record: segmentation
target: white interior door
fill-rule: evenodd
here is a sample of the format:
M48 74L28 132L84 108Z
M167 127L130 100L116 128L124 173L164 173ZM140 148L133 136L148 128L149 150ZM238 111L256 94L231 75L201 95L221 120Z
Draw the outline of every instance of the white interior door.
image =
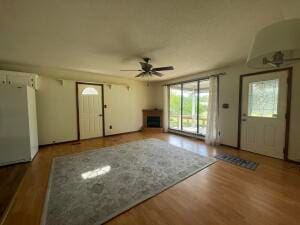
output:
M284 155L285 137L286 114L287 102L287 94L288 86L287 81L288 75L288 71L281 71L277 72L267 73L264 74L249 76L243 78L241 122L241 149L273 157L282 159Z
M98 85L78 84L78 94L79 116L80 139L85 139L99 137L103 137L103 123L102 92L102 86Z

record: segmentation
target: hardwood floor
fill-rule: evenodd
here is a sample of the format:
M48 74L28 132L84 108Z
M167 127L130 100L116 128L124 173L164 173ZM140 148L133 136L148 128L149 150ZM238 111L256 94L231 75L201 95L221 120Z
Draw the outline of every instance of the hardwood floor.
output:
M191 177L111 220L106 224L113 225L164 225L168 224L177 225L187 224L224 225L233 225L237 224L247 225L251 224L260 225L280 225L300 225L300 172L295 164L226 147L221 146L217 148L206 146L202 141L171 134L138 132L128 134L83 141L79 144L64 144L42 148L34 160L29 166L17 193L13 204L3 224L8 225L39 225L43 208L51 162L54 157L127 142L152 137L161 139L180 147L190 149L203 155L212 156L219 152L227 152L248 159L259 162L258 168L254 171L235 166L225 162L219 161Z
M28 166L29 166L29 163L23 163L19 164L0 167L0 220L0 224L9 209L10 205L12 202L18 188L24 176Z

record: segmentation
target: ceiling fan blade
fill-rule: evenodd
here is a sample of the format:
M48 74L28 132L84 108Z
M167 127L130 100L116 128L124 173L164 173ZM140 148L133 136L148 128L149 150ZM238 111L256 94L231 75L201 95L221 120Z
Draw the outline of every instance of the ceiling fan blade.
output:
M142 72L137 75L134 77L140 77L145 75L145 72Z
M151 71L152 74L157 76L162 77L163 75L163 74L156 71Z
M143 71L139 69L137 70L119 70L122 71Z
M284 61L295 61L300 60L300 58L292 58L288 59L284 59Z
M172 66L168 66L164 67L159 67L151 69L154 71L161 71L170 70L174 70L174 67Z

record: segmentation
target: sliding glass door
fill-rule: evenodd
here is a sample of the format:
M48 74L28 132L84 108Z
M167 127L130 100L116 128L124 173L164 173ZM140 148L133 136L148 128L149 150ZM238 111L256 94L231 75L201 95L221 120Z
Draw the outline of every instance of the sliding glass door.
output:
M194 81L196 82L183 83L182 94L182 130L187 132L196 133L197 133L197 107L198 87L198 81Z
M198 133L204 136L206 135L207 117L208 104L209 90L209 81L207 80L203 80L199 81L199 96L198 115Z
M178 85L174 85L170 86L169 91L169 128L179 130L181 129L181 101L182 91L181 89L182 85L180 84Z
M209 82L206 78L205 80L201 80L189 82L185 82L169 86L169 129L171 129L189 133L197 134L205 136L206 132L207 118L208 96L209 92Z

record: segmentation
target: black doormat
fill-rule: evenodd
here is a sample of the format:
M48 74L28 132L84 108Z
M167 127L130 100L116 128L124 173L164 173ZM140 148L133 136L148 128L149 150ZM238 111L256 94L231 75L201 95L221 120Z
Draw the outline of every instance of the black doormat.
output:
M215 156L215 158L225 161L230 163L247 169L254 170L257 168L258 164L258 163L249 160L245 160L235 156L229 154L223 153Z

